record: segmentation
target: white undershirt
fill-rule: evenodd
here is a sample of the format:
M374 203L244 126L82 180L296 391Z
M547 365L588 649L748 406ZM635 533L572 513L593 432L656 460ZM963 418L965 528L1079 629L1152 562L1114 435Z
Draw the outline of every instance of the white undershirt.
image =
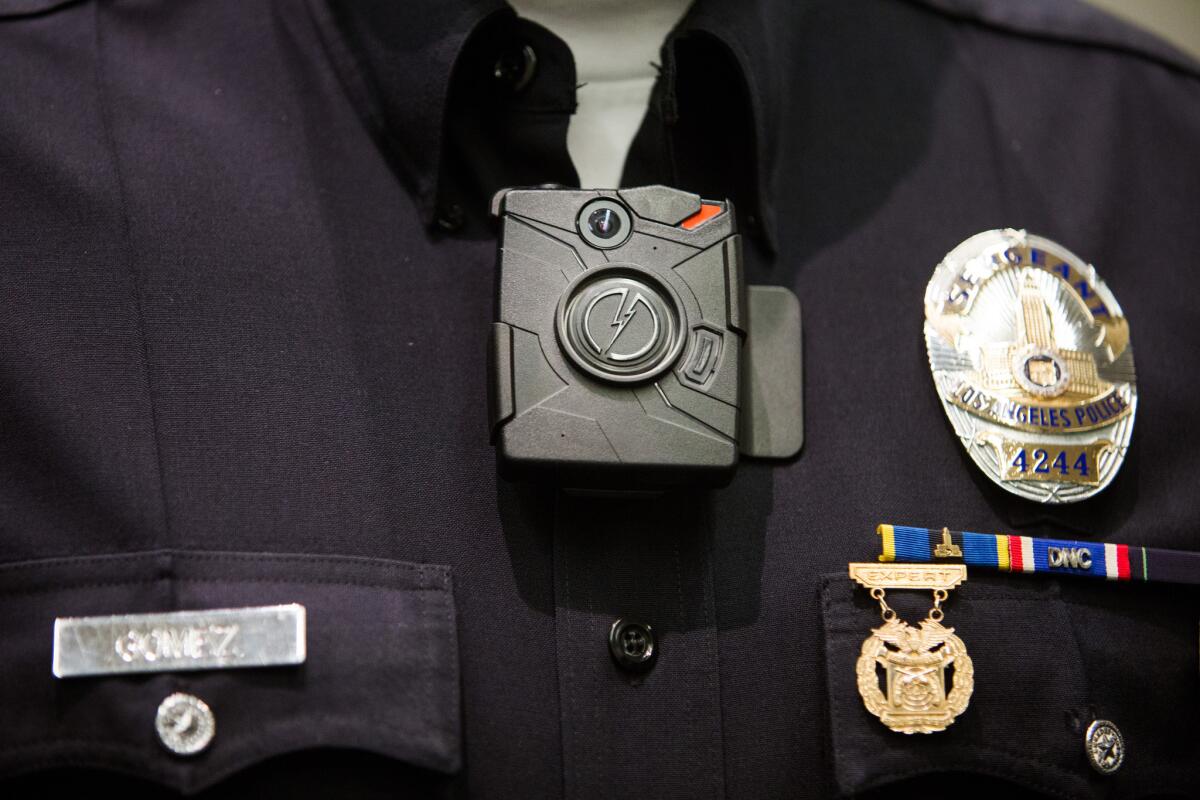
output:
M692 0L508 0L520 15L545 27L565 41L574 56L577 78L577 109L569 124L567 146L583 188L618 188L628 150L642 122L657 73L653 65L660 61L660 49L668 33L681 19Z

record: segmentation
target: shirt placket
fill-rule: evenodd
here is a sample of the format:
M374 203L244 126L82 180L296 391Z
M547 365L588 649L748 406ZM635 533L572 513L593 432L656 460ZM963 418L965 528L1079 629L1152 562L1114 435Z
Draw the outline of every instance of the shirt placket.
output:
M693 493L634 499L586 498L563 493L557 501L554 542L556 638L564 772L564 796L571 799L633 797L721 797L725 792L715 603L704 497Z

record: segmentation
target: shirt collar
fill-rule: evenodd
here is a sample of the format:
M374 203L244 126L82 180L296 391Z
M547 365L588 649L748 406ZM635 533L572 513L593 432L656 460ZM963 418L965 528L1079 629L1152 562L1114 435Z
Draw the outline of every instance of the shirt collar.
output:
M742 210L739 219L749 222L751 231L757 230L771 250L776 242L776 199L781 188L775 185L777 158L782 144L780 138L788 94L786 65L797 63L793 50L797 37L789 34L798 29L800 20L811 0L698 0L669 38L663 50L679 52L681 42L691 38L707 38L727 53L744 86L747 102L746 110L751 116L753 151L746 166L753 176L752 208ZM681 80L703 80L697 74Z
M349 95L391 165L416 200L417 209L426 224L445 223L446 117L455 68L468 48L477 47L472 34L487 26L502 28L515 22L516 14L503 0L443 0L417 6L385 0L308 0L327 52ZM707 79L694 60L679 62L686 43L723 49L728 57L719 63L740 73L747 106L727 109L730 114L748 114L750 152L738 157L750 160L738 166L751 176L749 204L742 198L741 217L752 231L760 229L766 244L774 243L773 167L778 149L785 76L775 65L793 63L789 49L794 38L777 33L792 30L807 3L790 0L697 0L663 45L663 65L666 82L686 82L693 91ZM679 186L686 189L707 190L710 196L728 194L724 187ZM574 105L573 74L571 84L562 89L571 95L563 101ZM665 103L672 104L674 87L667 85ZM673 66L683 66L683 72L673 75Z
M414 197L424 222L432 223L436 214L437 184L443 147L444 118L453 69L471 33L490 17L515 14L502 0L441 0L435 3L412 4L390 0L307 0L328 55L351 100L390 163Z

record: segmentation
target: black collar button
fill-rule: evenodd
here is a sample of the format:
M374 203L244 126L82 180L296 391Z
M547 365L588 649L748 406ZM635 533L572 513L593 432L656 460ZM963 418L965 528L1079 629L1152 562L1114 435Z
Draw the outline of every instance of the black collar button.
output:
M646 671L652 666L657 655L657 649L653 632L649 625L617 619L610 628L609 643L610 650L616 664L625 671L634 672Z
M520 92L532 81L537 68L537 58L536 53L530 45L526 44L504 51L497 59L493 67L493 77L497 84L513 94Z

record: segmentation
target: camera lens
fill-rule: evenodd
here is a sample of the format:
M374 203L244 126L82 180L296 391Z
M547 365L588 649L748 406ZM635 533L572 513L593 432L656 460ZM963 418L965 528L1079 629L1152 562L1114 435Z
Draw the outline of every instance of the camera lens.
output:
M605 250L619 247L627 241L633 232L633 222L629 212L621 203L607 197L599 197L585 204L580 210L576 219L577 230L586 243L596 248Z
M622 227L620 218L612 208L605 207L594 210L589 216L587 222L588 227L592 234L598 238L606 240L611 239L619 233Z

